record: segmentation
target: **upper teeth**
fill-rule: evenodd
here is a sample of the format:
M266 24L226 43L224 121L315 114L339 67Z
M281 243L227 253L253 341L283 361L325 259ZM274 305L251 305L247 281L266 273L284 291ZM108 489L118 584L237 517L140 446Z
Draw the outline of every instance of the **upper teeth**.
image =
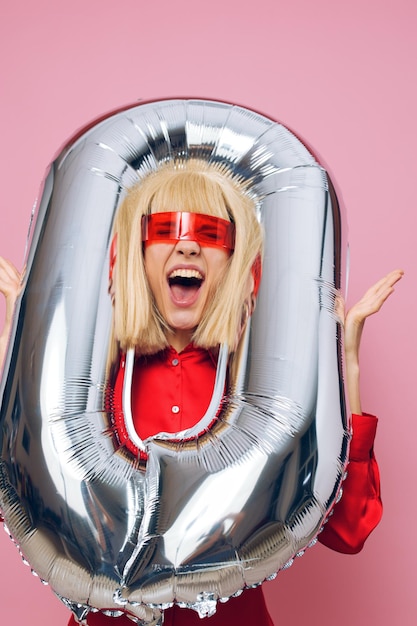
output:
M196 278L202 280L203 280L203 277L199 271L194 269L175 269L169 276L170 279L178 277L185 278Z

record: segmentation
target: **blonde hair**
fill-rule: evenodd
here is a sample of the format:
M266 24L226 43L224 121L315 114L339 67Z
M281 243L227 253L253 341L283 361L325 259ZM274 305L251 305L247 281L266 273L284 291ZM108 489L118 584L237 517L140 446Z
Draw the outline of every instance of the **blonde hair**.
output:
M242 322L242 312L247 296L247 285L253 263L263 249L263 236L261 227L255 213L255 204L248 194L245 186L232 176L226 167L195 159L168 162L130 189L117 212L114 225L114 232L117 236L117 259L115 271L114 337L122 351L135 347L137 354L151 354L159 351L167 346L166 332L168 328L156 305L146 277L141 236L141 217L146 214L167 211L184 211L208 214L227 219L235 224L236 234L235 248L229 259L227 268L212 299L208 304L193 337L194 344L207 349L226 343L234 350L241 330Z

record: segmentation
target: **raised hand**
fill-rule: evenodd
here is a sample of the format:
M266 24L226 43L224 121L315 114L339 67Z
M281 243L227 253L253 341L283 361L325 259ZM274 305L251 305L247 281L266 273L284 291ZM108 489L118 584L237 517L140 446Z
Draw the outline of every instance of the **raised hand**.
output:
M391 272L374 284L364 295L348 312L345 318L344 331L344 340L346 363L346 375L349 400L352 413L361 413L361 407L359 385L359 352L361 339L364 326L366 319L380 310L383 305L394 290L394 286L402 277L404 273L403 270L398 269Z

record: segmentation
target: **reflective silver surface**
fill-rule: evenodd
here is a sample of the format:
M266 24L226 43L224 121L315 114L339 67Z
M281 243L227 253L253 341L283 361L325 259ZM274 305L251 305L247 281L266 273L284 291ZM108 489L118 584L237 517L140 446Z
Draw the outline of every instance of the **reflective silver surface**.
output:
M159 619L160 610L175 602L197 609L201 615L213 613L217 601L274 575L314 540L338 492L346 463L348 439L343 393L340 329L335 312L335 299L340 285L342 244L339 208L326 173L302 143L285 127L257 113L225 103L199 100L171 100L142 104L109 116L68 143L49 169L31 238L24 291L20 299L2 383L1 426L0 505L9 530L32 567L80 617L91 607L115 611L126 610L146 622ZM190 441L154 437L145 442L149 458L145 468L119 447L105 403L107 384L105 370L111 323L111 303L107 292L109 240L114 216L125 190L162 162L180 156L227 162L239 174L249 180L267 236L261 289L244 350L223 412L207 433Z

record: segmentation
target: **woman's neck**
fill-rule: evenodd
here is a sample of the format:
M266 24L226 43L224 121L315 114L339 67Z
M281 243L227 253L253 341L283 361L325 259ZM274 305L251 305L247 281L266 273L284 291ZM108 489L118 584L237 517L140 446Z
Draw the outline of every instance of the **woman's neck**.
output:
M178 330L178 329L173 332L168 331L167 336L168 343L179 353L187 347L191 342L194 330Z

